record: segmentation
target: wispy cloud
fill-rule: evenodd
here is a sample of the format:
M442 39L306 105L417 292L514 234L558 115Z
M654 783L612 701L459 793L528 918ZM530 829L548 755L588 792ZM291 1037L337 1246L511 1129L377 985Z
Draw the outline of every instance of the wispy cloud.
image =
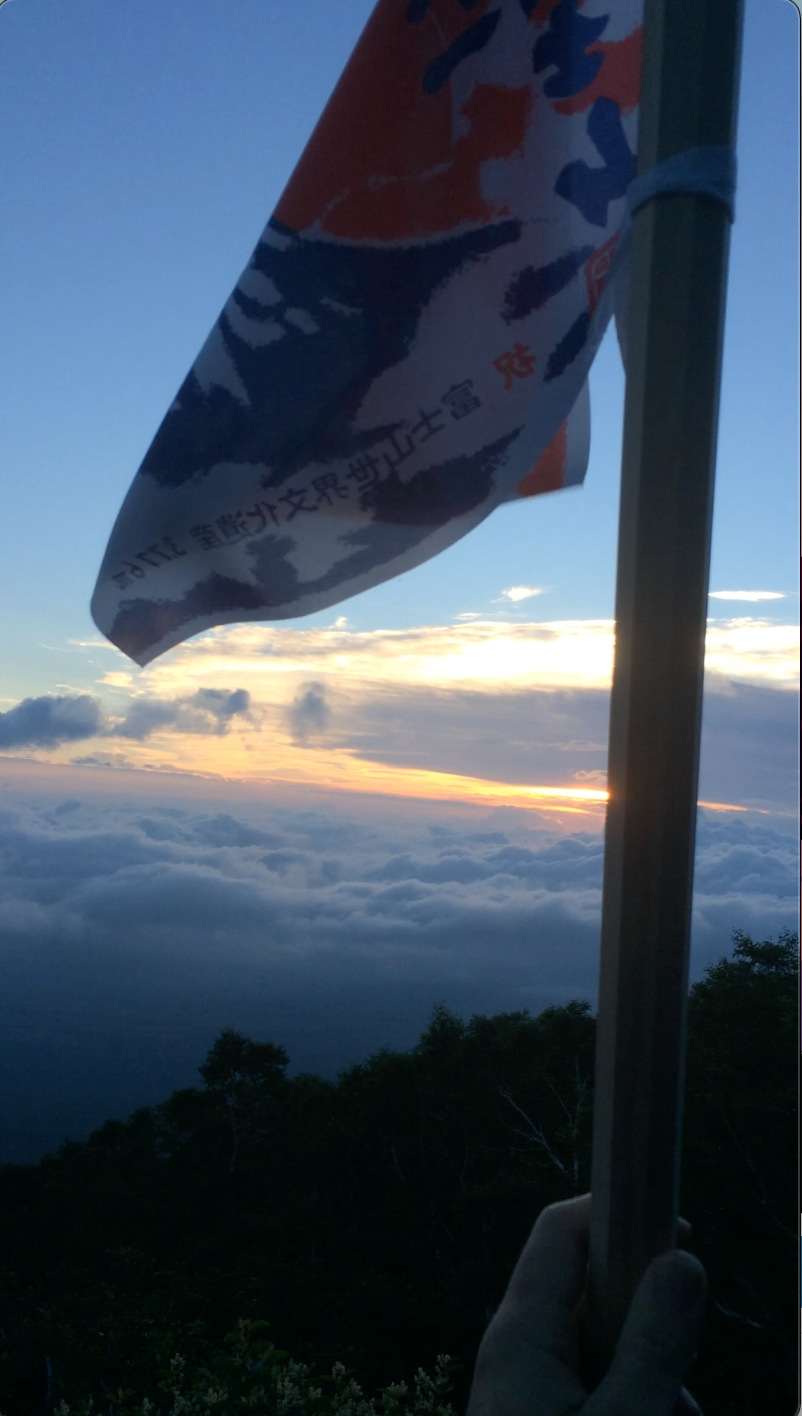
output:
M750 617L708 621L706 640L705 668L707 676L716 675L722 679L780 688L796 688L799 681L799 627Z
M785 598L784 592L737 590L722 590L709 593L709 598L730 601L741 601L748 602L771 601Z
M269 625L235 625L212 631L182 646L141 672L130 683L161 698L177 697L222 676L247 684L255 698L288 705L303 681L337 683L338 687L363 690L368 684L435 691L458 688L494 695L503 692L564 689L610 689L615 641L613 619L538 621L473 619L445 626L432 625L399 630L356 631L334 627L309 629ZM706 668L708 676L723 676L743 682L791 687L798 682L798 634L795 626L753 617L710 619L706 636ZM103 677L103 684L121 683L117 671Z
M271 694L289 701L298 688L293 676L344 683L444 688L459 685L490 693L513 688L609 687L612 672L613 620L526 622L477 619L446 626L431 625L399 630L353 631L339 628L307 629L268 625L237 625L215 630L181 646L137 675L136 683L161 697L187 692L191 684L207 683L222 674L248 684L274 685Z
M501 594L503 598L513 603L517 603L547 593L544 587L533 587L522 585L518 585L502 590Z

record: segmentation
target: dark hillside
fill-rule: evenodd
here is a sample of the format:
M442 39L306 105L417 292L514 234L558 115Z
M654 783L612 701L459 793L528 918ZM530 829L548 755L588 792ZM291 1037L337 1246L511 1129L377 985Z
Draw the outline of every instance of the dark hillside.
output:
M106 1395L121 1388L157 1400L157 1380L175 1351L206 1366L240 1317L266 1319L273 1343L323 1370L342 1359L368 1389L407 1378L445 1351L462 1363L455 1400L464 1406L475 1350L539 1209L589 1187L595 1022L586 1003L572 1003L531 1018L526 1012L462 1020L440 1005L411 1053L381 1051L330 1084L313 1076L286 1077L287 1055L279 1045L222 1032L200 1070L203 1086L175 1092L166 1103L104 1126L84 1143L70 1143L37 1165L0 1167L0 1409L4 1416L49 1416L60 1403L94 1395L96 1413L140 1411ZM712 1297L698 1365L689 1383L708 1416L793 1415L797 1398L797 941L789 935L759 944L737 933L732 957L710 970L691 996L682 1210L694 1227L694 1247L708 1268Z

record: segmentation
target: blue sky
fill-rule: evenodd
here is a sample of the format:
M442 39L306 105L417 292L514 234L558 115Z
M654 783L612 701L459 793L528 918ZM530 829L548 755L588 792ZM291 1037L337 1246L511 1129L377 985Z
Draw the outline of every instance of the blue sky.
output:
M370 11L361 0L301 7L247 0L225 7L203 0L128 5L92 0L10 0L0 14L0 114L4 136L0 167L5 212L1 235L4 411L0 447L4 469L3 598L16 609L5 629L4 693L12 697L49 690L53 680L80 677L81 658L65 652L69 640L91 636L88 601L114 516L153 433L235 282ZM797 113L798 13L789 0L748 0L739 141L740 177L727 320L711 587L794 591L797 542ZM501 510L463 543L403 579L356 598L344 611L359 629L445 622L461 612L485 612L510 582L549 587L541 608L552 619L612 615L623 377L613 335L609 335L592 376L593 451L585 488L539 499L524 510ZM790 597L771 610L796 620L799 603Z
M276 626L234 626L200 636L141 671L99 638L88 601L116 513L155 431L250 255L372 7L363 0L287 6L276 0L137 0L8 0L0 6L0 297L2 657L0 663L0 1030L14 1098L0 1156L33 1157L45 1145L188 1084L219 1026L265 1029L288 1046L294 1065L333 1070L380 1044L410 1045L438 998L465 1010L544 1005L595 994L624 378L613 333L607 335L591 375L592 452L585 486L499 510L462 542L414 571L322 614ZM798 12L790 0L747 0L739 139L739 185L731 251L712 563L692 975L725 951L735 927L762 936L796 924L798 784Z

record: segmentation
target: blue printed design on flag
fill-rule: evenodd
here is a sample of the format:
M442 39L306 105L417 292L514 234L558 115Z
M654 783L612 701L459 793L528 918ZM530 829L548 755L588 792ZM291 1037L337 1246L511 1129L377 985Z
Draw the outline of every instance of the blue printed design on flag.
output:
M564 98L578 93L595 79L603 63L601 54L587 52L589 46L599 39L608 25L609 15L589 19L577 11L577 0L561 0L550 16L548 29L536 42L533 52L533 66L536 74L548 69L556 69L557 73L549 75L544 85L544 92L548 98Z
M589 312L583 312L577 318L549 356L543 380L548 382L561 376L575 359L579 356L587 341L590 332L591 318Z
M442 54L437 56L426 69L423 82L424 92L433 94L437 93L452 76L458 65L471 55L479 52L491 40L501 16L501 11L497 10L484 16L457 37Z
M592 167L581 159L566 165L559 174L555 189L557 194L576 206L588 222L598 226L606 226L610 202L624 197L630 183L636 175L637 162L636 155L630 150L623 128L618 104L609 99L599 97L593 105L587 118L587 133L605 164L601 167Z
M593 246L586 246L568 252L549 264L538 268L529 267L518 273L505 292L503 318L508 322L524 318L534 310L542 308L546 302L569 284L583 267L593 251Z

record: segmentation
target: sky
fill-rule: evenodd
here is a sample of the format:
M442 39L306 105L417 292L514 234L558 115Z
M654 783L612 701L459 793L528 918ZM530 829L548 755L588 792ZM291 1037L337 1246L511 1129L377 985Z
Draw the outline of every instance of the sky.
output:
M2 1068L11 1080L0 1125L0 1158L31 1158L58 1141L188 1084L220 1027L234 1025L285 1044L295 1067L332 1072L381 1044L410 1046L438 999L469 1013L595 997L624 376L614 334L608 332L591 374L591 455L585 485L497 511L462 542L405 576L306 619L209 631L140 670L98 635L88 604L114 517L158 425L249 257L371 9L361 0L288 7L275 1L8 0L0 7L0 191L0 404L2 661L0 665L0 1004ZM798 395L799 13L789 0L747 0L738 144L739 182L731 249L709 605L691 976L726 951L734 927L775 935L798 917Z

